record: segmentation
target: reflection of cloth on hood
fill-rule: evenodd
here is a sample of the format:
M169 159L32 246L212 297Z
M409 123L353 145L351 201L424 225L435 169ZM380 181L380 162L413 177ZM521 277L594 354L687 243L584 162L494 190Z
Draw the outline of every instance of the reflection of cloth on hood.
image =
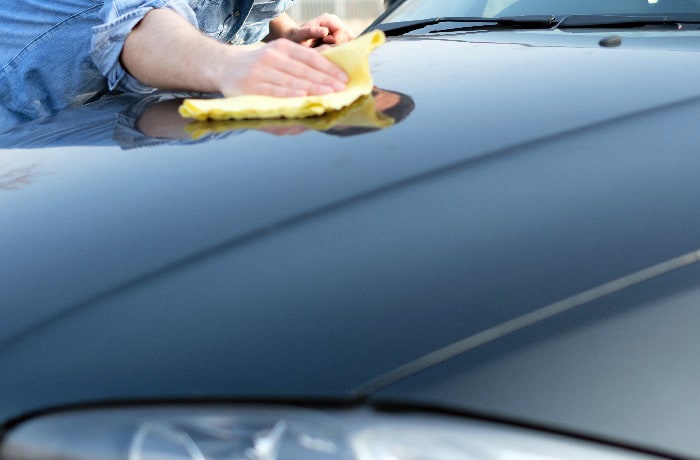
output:
M180 109L180 113L185 117L203 120L208 118L218 120L237 119L301 118L319 115L348 106L361 97L371 93L373 83L368 61L370 52L385 42L385 37L381 31L375 30L348 43L327 49L322 54L343 69L350 76L345 90L329 94L303 97L283 98L253 95L211 99L186 99Z
M325 132L335 128L344 127L352 127L372 129L382 129L394 125L394 118L376 110L373 96L363 96L352 104L340 110L327 113L321 116L296 119L279 118L274 119L234 120L210 120L196 121L186 126L185 130L194 140L206 135L249 129L261 129L278 127L282 128L301 127L307 129Z

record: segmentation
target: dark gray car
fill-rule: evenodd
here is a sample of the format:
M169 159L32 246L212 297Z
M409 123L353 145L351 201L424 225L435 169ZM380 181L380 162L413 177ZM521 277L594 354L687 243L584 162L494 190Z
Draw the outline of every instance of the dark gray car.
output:
M40 120L19 123L0 134L0 401L1 459L494 459L699 458L700 316L700 129L700 6L694 1L488 1L406 0L394 6L371 27L384 29L389 40L370 57L377 90L353 114L298 123L280 120L265 124L191 123L176 116L180 95L114 96Z

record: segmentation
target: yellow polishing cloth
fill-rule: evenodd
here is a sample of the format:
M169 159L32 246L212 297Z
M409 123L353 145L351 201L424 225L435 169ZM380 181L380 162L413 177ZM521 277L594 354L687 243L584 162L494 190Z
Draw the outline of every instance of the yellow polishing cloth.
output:
M360 97L371 93L373 84L369 66L369 53L386 41L383 32L376 30L347 43L324 50L322 54L343 69L349 77L345 90L325 95L287 98L253 95L211 99L186 99L179 108L179 112L183 117L201 120L209 119L220 120L228 120L286 118L301 118L319 115L334 110L339 110L351 104Z
M194 121L183 129L194 139L199 139L210 134L247 129L294 128L299 128L320 131L327 131L334 128L343 127L383 129L393 125L395 119L375 109L375 99L371 95L361 97L349 106L337 111L333 111L320 116L296 119L279 118L275 119L213 120Z

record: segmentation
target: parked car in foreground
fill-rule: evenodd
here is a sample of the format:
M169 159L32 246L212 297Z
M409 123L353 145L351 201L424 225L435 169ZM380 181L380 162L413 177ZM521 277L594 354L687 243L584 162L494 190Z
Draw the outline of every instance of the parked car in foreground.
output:
M700 327L700 131L696 127L700 114L700 7L696 1L401 0L370 27L384 30L389 40L370 57L377 91L346 113L303 122L191 123L178 117L175 95L114 96L44 119L16 124L0 133L0 376L0 459L303 459L599 459L700 458L700 349L697 338Z

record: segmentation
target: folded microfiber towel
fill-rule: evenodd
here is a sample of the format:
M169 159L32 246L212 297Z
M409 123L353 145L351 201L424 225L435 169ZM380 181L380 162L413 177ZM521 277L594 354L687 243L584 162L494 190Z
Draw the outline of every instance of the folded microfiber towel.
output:
M211 134L240 130L276 128L300 128L318 131L328 131L339 127L352 128L382 129L392 126L395 121L392 117L376 110L374 98L370 95L361 97L350 105L340 110L329 112L320 116L295 119L280 118L272 119L217 120L209 120L193 121L183 129L195 140Z
M319 115L348 106L361 97L372 93L373 82L369 66L369 54L386 40L383 32L377 30L361 36L350 42L326 49L322 54L343 69L349 77L345 90L324 95L284 98L255 95L250 95L209 99L186 99L179 108L179 112L183 117L201 120L209 119L220 120L228 120L286 118L301 118Z

